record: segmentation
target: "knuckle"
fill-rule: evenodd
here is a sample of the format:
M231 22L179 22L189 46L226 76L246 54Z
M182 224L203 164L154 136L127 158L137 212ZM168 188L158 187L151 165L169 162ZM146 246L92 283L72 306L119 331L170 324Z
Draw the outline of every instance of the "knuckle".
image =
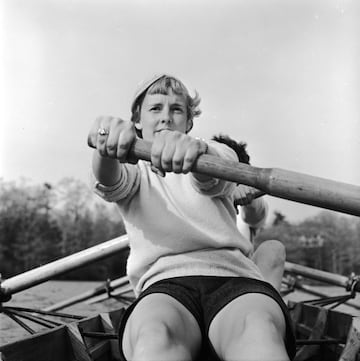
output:
M110 122L112 117L108 116L105 116L101 115L96 118L96 122L99 127L102 124L106 124Z
M107 151L112 153L116 151L117 149L116 145L111 143L110 145L109 143L106 145Z
M162 148L161 144L159 144L159 142L154 141L151 148L151 158L157 160L159 160L161 156L161 152Z
M134 122L122 119L123 118L118 118L121 123L125 125L124 126L128 127L129 128L133 128L134 126Z
M202 145L202 141L199 139L195 139L195 143L194 143L198 149L201 149Z
M185 164L186 163L191 164L195 161L195 157L192 155L186 155L184 159Z
M122 118L116 117L117 118L113 118L113 122L118 125L123 125L125 127L129 122L124 121Z
M98 149L99 152L101 156L106 157L107 155L107 153L105 149L99 148L101 149Z
M162 161L163 164L168 165L172 164L172 159L168 157L163 157L161 161Z
M106 137L97 137L97 143L99 147L99 145L101 146L105 145L106 141Z
M181 166L183 162L182 161L180 158L174 158L172 162L174 166L177 166L175 167Z
M121 151L125 151L129 149L129 143L127 142L121 142L123 143L119 143L118 147L116 148Z
M160 160L160 153L156 152L152 152L151 155L151 159L154 160Z

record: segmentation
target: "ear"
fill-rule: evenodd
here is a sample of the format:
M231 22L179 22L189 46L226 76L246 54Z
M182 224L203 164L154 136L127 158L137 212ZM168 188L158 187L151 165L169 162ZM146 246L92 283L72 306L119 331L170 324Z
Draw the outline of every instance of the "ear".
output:
M131 120L134 124L136 129L140 130L142 127L140 123L140 108L138 105L132 112Z
M138 130L142 130L142 126L140 122L138 120L135 124L135 128Z
M193 121L192 119L188 119L187 124L186 133L190 132L193 126Z

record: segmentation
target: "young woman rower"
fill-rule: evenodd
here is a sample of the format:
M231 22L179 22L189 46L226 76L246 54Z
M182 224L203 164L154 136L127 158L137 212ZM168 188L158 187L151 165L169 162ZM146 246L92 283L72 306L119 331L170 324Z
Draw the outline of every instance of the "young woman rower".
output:
M241 235L236 225L236 213L233 203L234 183L217 179L191 172L192 165L199 156L205 153L215 155L223 159L236 161L236 154L228 147L213 141L205 142L188 135L193 125L193 118L199 115L199 96L191 97L187 89L179 79L163 74L151 79L140 86L133 100L131 122L109 116L97 117L88 135L88 144L96 149L93 156L93 173L96 179L95 191L106 200L116 202L124 220L129 237L130 251L127 267L128 276L137 296L136 300L127 310L122 320L119 331L121 355L124 360L168 361L195 360L244 360L285 361L293 358L295 350L294 338L286 307L278 293L263 277L254 262L248 257L252 250L251 242ZM140 160L137 164L125 164L128 151L137 135L152 142L151 164Z

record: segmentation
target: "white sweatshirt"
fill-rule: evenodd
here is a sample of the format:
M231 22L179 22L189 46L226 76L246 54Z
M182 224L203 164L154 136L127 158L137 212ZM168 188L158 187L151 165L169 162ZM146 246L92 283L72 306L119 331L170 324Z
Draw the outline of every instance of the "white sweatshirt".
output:
M149 163L141 161L136 165L122 164L122 176L118 183L110 187L95 183L95 192L106 200L116 202L122 215L129 238L130 252L127 264L127 273L136 295L155 282L166 278L195 275L230 276L244 276L263 280L258 267L247 257L252 253L253 247L250 241L239 232L236 223L236 213L233 202L234 183L216 179L203 183L198 182L192 174L181 174L169 173L163 178L151 171ZM211 142L211 146L215 148L223 159L237 161L236 154L228 147L216 142Z

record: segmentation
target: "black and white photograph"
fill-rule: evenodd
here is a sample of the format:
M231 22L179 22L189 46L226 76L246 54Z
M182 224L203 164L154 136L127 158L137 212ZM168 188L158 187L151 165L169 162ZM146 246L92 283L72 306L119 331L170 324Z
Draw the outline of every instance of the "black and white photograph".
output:
M360 217L360 2L351 0L1 0L0 11L0 361L118 360L122 361L356 361L360 356Z

